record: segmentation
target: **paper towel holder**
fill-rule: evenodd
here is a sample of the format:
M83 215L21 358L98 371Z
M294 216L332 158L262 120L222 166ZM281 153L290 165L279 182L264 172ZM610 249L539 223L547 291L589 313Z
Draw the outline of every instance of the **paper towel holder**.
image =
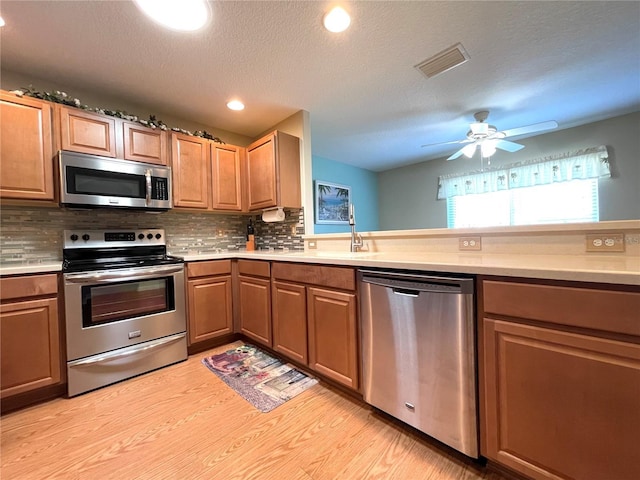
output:
M283 207L276 207L272 208L263 210L262 215L262 220L267 223L276 222L281 222L285 220L285 213Z

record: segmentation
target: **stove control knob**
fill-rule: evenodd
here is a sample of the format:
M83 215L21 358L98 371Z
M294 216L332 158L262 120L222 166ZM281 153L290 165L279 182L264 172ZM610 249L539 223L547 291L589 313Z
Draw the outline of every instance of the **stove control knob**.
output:
M144 239L144 235L145 234L141 233L139 234L138 235L138 239L142 240Z
M70 238L73 242L77 241L79 237L78 236L77 234L72 234L70 237Z
M147 233L147 237L150 241L153 237L153 236L150 232L148 235Z
M91 237L87 234L83 234L82 237L82 238L84 241L88 241L90 238Z
M158 232L155 236L156 239L160 239L161 238L161 234L159 233Z

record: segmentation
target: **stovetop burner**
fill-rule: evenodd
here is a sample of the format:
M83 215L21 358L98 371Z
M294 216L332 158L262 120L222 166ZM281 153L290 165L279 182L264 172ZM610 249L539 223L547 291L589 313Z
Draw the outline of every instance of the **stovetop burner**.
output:
M129 230L125 231L105 230L75 231L64 230L63 264L62 272L74 272L131 268L183 263L183 258L167 255L164 230L160 229L149 229L145 230Z

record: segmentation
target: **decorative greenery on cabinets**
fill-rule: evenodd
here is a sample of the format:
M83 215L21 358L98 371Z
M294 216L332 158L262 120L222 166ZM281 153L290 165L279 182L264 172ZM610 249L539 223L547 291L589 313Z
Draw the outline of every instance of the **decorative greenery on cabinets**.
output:
M135 115L131 115L124 111L101 108L93 108L83 103L77 98L69 96L66 92L62 91L49 92L36 90L32 85L28 87L10 91L19 97L26 96L61 104L130 121L139 123L149 128L174 131L193 136L202 137L224 145L224 141L210 133L204 130L198 130L193 132L177 127L169 127L161 120L157 119L155 115L150 115L148 120L142 119Z

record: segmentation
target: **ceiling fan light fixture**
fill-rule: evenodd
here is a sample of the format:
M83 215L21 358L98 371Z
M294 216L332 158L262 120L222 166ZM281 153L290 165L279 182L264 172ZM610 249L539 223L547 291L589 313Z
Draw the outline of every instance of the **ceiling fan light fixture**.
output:
M481 152L483 157L491 157L496 151L496 144L495 142L491 140L486 140L488 141L484 141L481 145Z
M194 31L203 28L209 20L210 12L208 4L205 0L133 0L140 9L140 10L157 23L169 29L181 31Z
M477 135L487 136L489 132L489 124L488 124L484 122L475 122L477 123L472 123L471 122L470 127L472 134Z
M475 152L476 148L476 144L472 143L465 146L462 150L463 154L468 158L472 158Z

